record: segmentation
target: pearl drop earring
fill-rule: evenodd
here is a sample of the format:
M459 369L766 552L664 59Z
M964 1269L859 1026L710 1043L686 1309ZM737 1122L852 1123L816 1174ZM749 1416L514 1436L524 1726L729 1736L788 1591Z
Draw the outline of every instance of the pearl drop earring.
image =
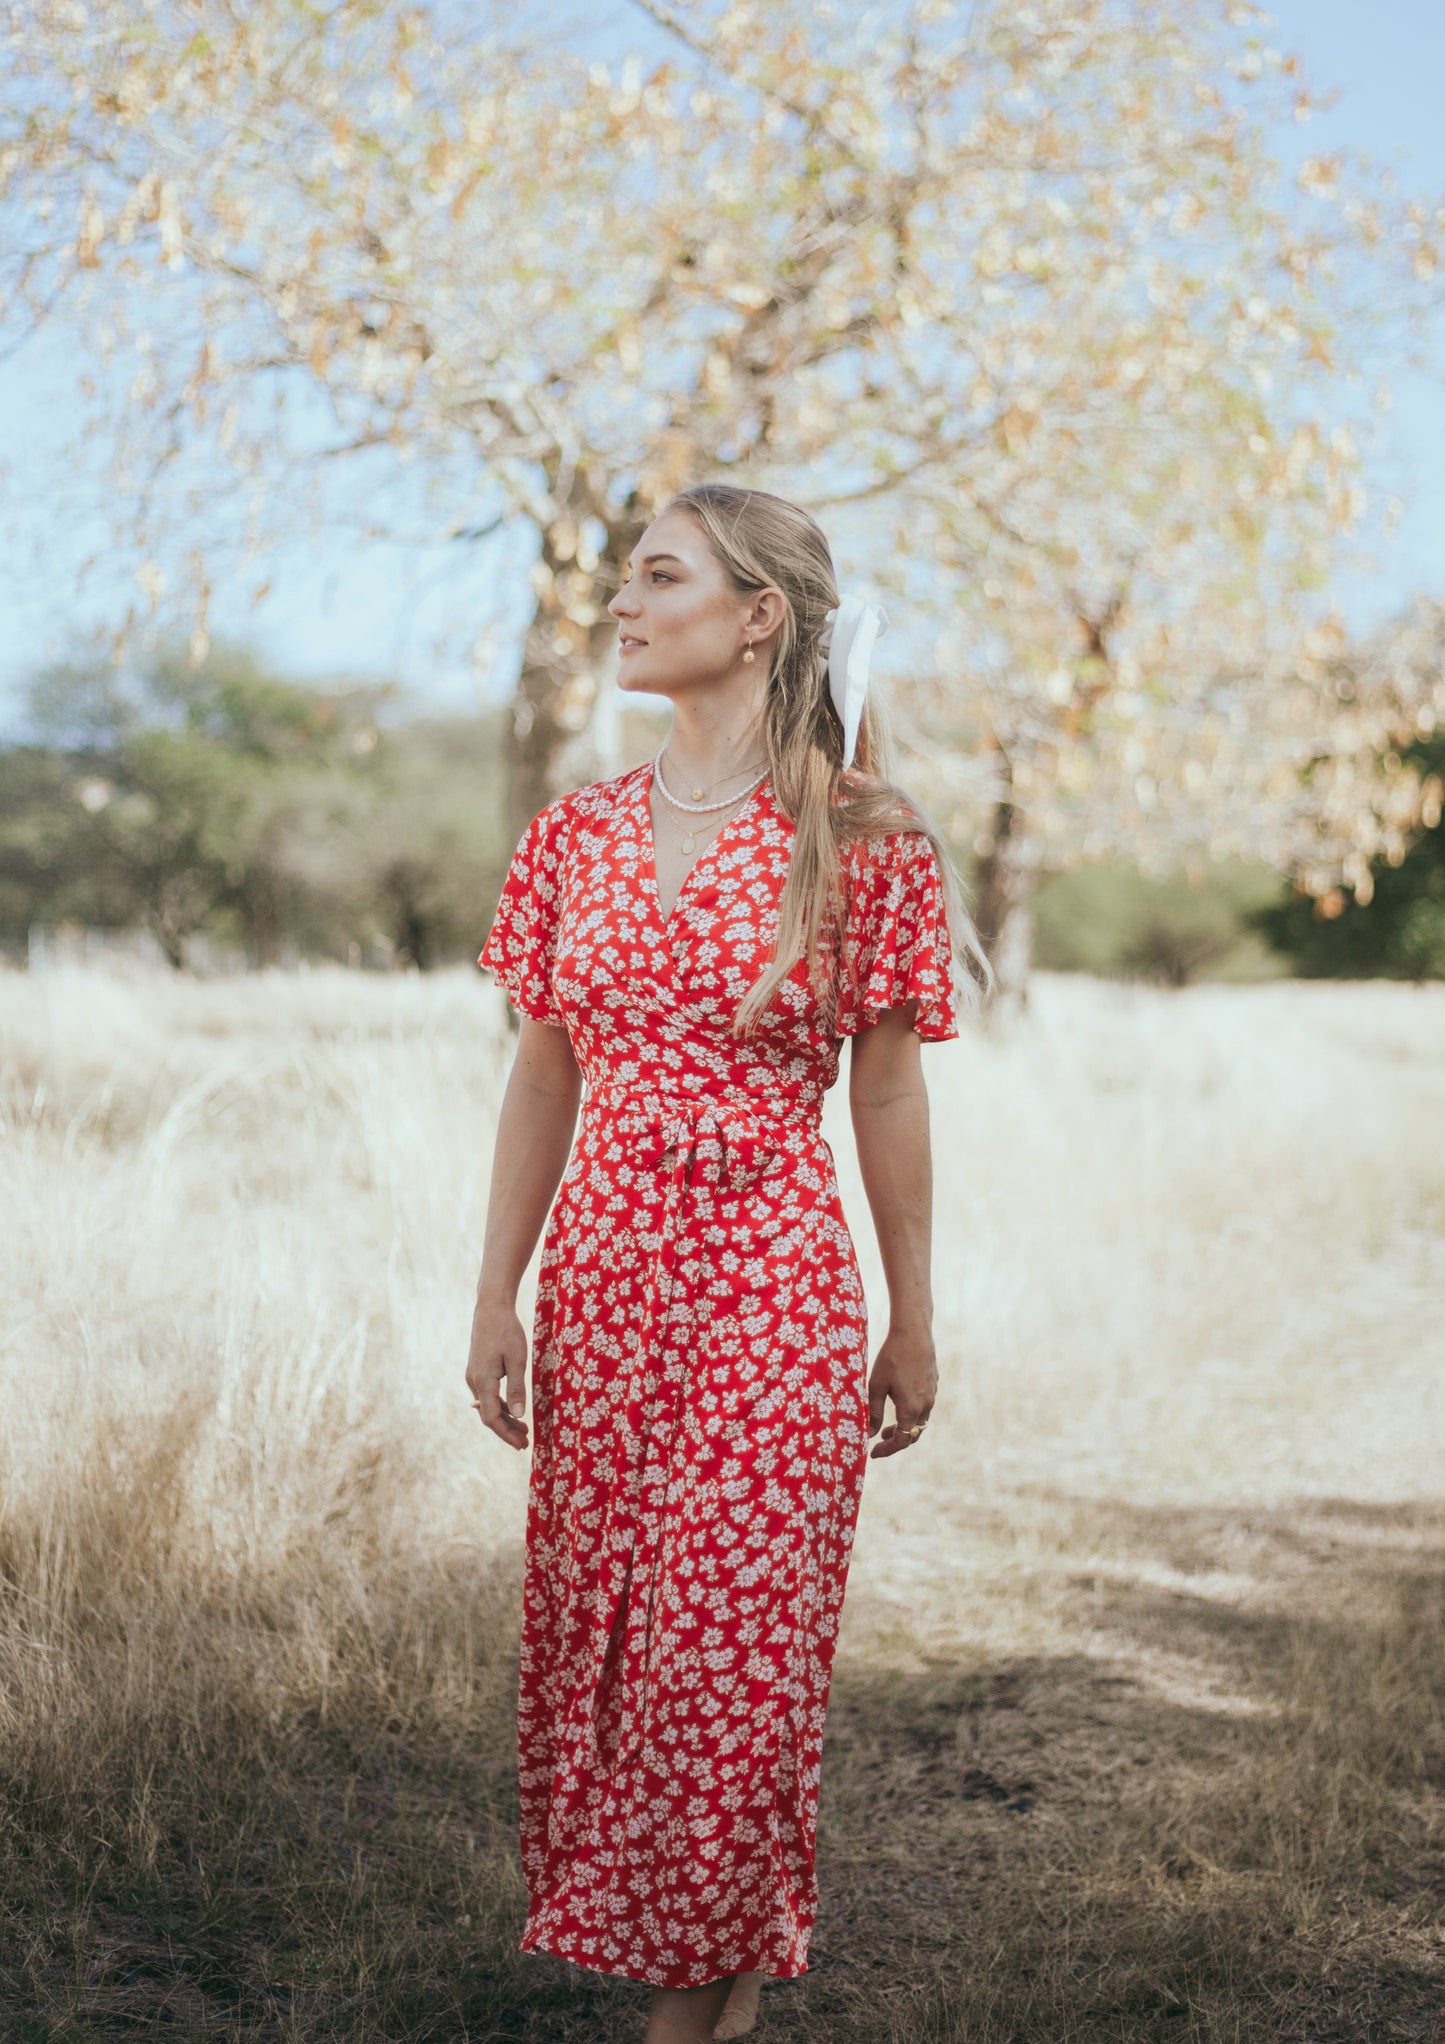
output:
M755 660L755 654L751 643L749 642L742 657L744 664L752 664Z

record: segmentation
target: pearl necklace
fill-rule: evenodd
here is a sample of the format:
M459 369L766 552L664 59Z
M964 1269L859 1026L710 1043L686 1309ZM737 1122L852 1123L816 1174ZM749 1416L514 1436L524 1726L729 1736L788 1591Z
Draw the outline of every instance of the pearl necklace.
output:
M761 782L767 776L768 768L764 768L745 789L732 796L715 803L686 802L677 797L667 788L661 769L661 759L666 748L665 743L653 761L654 774L659 791L674 808L692 813L706 813L726 807L732 802L739 800Z
M741 802L765 779L769 770L765 767L747 787L733 796L716 803L692 803L682 801L667 788L661 769L661 759L666 747L665 741L653 763L654 779L659 791L667 802L677 810L693 814L711 813ZM680 847L685 857L695 850L695 827L690 827Z

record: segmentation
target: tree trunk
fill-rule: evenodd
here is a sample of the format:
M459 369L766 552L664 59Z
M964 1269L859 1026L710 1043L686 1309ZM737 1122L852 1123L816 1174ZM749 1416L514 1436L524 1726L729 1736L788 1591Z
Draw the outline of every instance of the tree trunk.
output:
M523 664L517 685L508 732L508 837L513 844L519 841L527 825L552 796L552 767L568 736L560 717L565 670L551 651L553 632L552 606L542 600L526 635Z
M1029 980L1032 966L1036 873L1022 816L1007 789L994 808L989 849L980 859L977 875L976 921L981 939L998 979L996 1010L1005 1016L1022 1013L1027 1007Z
M615 624L605 606L620 583L622 566L642 528L635 514L604 518L587 502L577 502L544 529L541 555L534 574L538 589L538 606L526 635L523 664L514 702L508 745L508 822L514 843L541 808L561 790L554 784L559 758L590 725L599 694L598 673L615 652ZM580 537L589 519L605 528L600 554L591 554Z
M281 927L279 892L273 872L263 868L249 873L241 885L232 892L231 899L243 927L244 939L251 966L258 971L275 965L279 956Z
M169 965L176 971L189 970L188 941L199 921L183 886L178 890L170 885L162 875L146 908L146 918Z

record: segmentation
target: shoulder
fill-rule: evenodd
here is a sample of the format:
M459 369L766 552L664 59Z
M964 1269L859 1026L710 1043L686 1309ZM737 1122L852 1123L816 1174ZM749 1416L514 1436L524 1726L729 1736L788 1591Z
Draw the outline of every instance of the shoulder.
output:
M936 849L925 830L912 829L873 834L854 843L846 886L844 927L852 942L868 947L885 947L904 940L917 941L926 931L941 938L949 923L946 882Z
M650 770L650 761L624 772L588 783L554 798L536 813L527 829L526 838L537 844L562 845L577 825L585 829L605 826Z
M840 775L834 798L837 807L843 812L849 832L870 838L927 833L929 826L921 807L905 789L879 776L856 770L846 770Z
M841 807L852 812L844 826L841 859L853 885L869 893L881 883L906 886L910 881L930 883L939 875L939 862L927 819L913 798L895 785L875 776L844 775L837 798Z
M938 856L925 825L915 826L868 834L854 841L849 848L855 873L860 877L925 875L938 869Z
M653 767L650 759L617 774L587 783L560 799L562 803L570 806L573 813L591 820L603 818L646 783Z

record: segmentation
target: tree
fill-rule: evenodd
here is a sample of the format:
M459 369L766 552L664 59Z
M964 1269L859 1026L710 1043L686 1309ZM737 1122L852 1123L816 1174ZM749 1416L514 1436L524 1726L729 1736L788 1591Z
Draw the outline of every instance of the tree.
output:
M390 450L451 495L440 530L474 538L520 518L537 531L536 598L510 734L513 832L588 754L589 729L614 636L604 608L640 526L678 482L719 471L803 497L827 516L843 550L930 623L912 647L903 718L960 817L980 811L981 914L1006 983L1026 978L1031 880L1046 859L1118 848L1162 857L1221 835L1231 850L1292 857L1304 839L1353 885L1378 814L1338 808L1326 843L1292 768L1336 727L1321 721L1331 624L1315 599L1361 506L1349 376L1379 302L1406 310L1432 288L1441 216L1320 160L1286 193L1270 145L1270 120L1309 112L1297 66L1263 42L1264 14L1235 0L899 1L858 20L808 3L641 5L631 52L607 64L512 8L231 7L222 0L24 0L11 16L14 84L1 158L11 207L37 221L16 277L34 317L71 301L138 373L96 382L142 515L135 539L153 592L167 489L194 529L225 462L251 491ZM289 428L279 398L296 383L326 399L326 426ZM192 549L199 631L211 571Z
M509 857L499 716L399 719L396 691L373 683L311 689L269 673L240 650L221 647L193 670L174 648L120 676L104 665L61 665L37 677L30 694L31 742L0 753L0 926L22 933L31 922L73 919L100 926L146 923L172 965L183 966L196 933L241 943L253 965L274 964L284 946L341 959L376 949L421 968L476 954Z
M1321 871L1301 870L1291 897L1254 915L1255 926L1307 977L1445 978L1445 615L1445 605L1423 601L1358 647L1346 650L1332 666L1334 689L1345 717L1391 692L1400 706L1397 716L1365 733L1381 750L1377 773L1382 809L1405 768L1417 776L1422 787L1418 830L1383 829L1361 885L1351 895L1338 885L1320 889Z
M305 689L269 674L243 653L218 648L195 670L176 651L164 652L120 681L105 665L66 664L38 675L30 693L29 722L37 742L4 755L0 782L12 796L0 842L0 880L11 927L71 916L97 924L146 923L172 966L182 967L196 933L223 929L240 938L256 964L274 962L281 940L303 922L304 885L290 858L288 825L315 806L318 784L354 754L358 734L368 752L375 739L374 717L386 691L360 687L349 695Z
M1265 939L1290 960L1291 969L1301 977L1445 979L1445 834L1437 801L1428 807L1425 827L1397 865L1382 857L1371 862L1372 891L1367 903L1336 886L1317 898L1299 883L1285 902L1257 911L1253 921ZM1413 763L1439 781L1445 774L1445 741L1438 738L1409 748Z
M1181 871L1168 877L1144 877L1133 864L1101 860L1045 879L1038 892L1038 961L1052 970L1149 981L1179 988L1202 978L1233 980L1275 978L1288 970L1287 960L1268 943L1257 926L1257 911L1277 903L1288 891L1288 883L1268 866L1227 860L1210 862L1192 874Z
M22 939L33 923L72 920L121 926L140 919L140 904L129 879L98 863L90 816L93 808L112 799L115 786L89 763L40 746L22 745L0 750L0 932Z
M502 716L417 719L381 734L373 751L315 795L306 813L293 818L285 842L288 869L304 887L322 925L370 944L380 940L397 962L424 970L452 959L475 958L497 897L512 846L507 824Z

